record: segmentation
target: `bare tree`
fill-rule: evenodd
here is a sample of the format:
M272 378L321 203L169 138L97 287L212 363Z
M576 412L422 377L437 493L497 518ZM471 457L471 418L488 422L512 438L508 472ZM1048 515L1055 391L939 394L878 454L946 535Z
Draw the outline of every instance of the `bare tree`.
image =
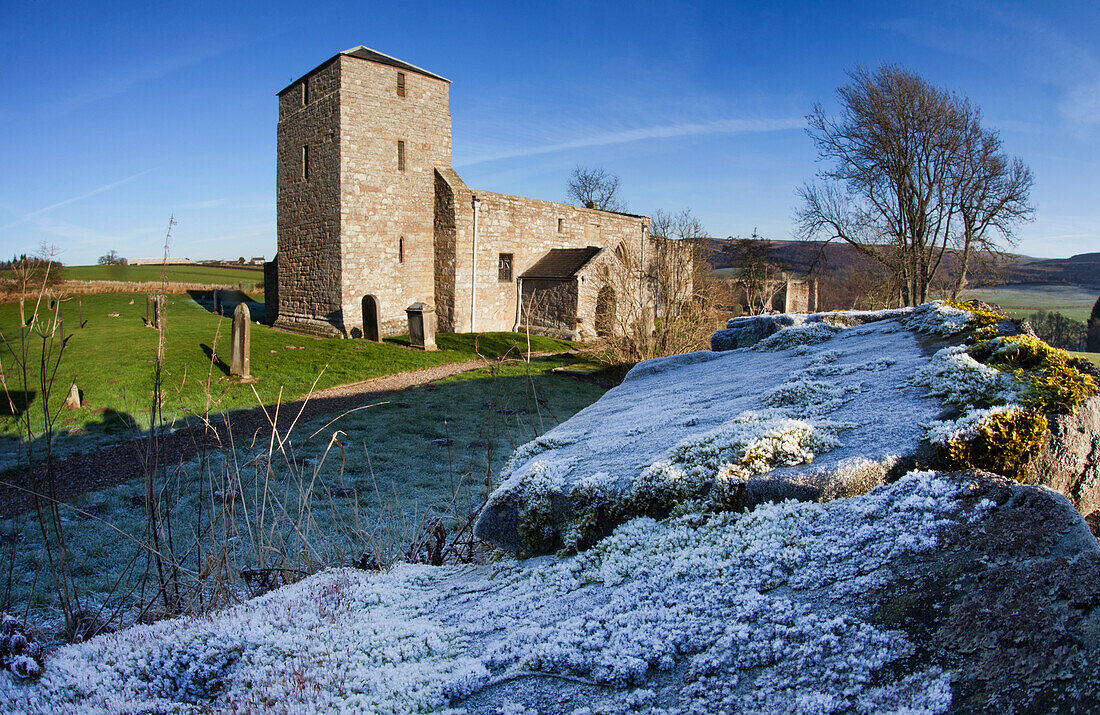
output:
M961 222L956 240L959 262L951 296L956 299L966 286L972 257L976 254L995 255L1002 250L1002 244L1015 245L1014 230L1017 225L1031 216L1033 208L1027 203L1033 181L1030 170L1018 159L1010 159L1001 151L1002 141L996 132L982 129L979 123L980 114L976 112L965 138L964 149L951 180L957 187L956 210Z
M577 166L572 172L567 191L569 198L581 206L621 212L626 210L626 206L619 194L620 184L619 177L609 173L601 167L591 168Z
M119 255L116 251L112 249L106 254L100 257L97 261L99 265L127 265L127 259Z
M593 349L600 357L616 363L632 363L660 356L706 348L712 330L717 291L714 278L706 257L706 234L700 221L687 209L674 214L659 210L652 217L648 239L637 245L620 244L599 266L600 293L616 297L606 302L597 301L597 324L603 327Z
M772 260L769 242L757 235L754 230L752 237L730 239L723 248L723 254L730 265L739 269L733 284L734 299L738 300L736 293L743 294L749 314L761 314L769 311L773 300L784 285L784 267Z
M882 65L874 74L862 66L850 74L851 83L836 90L841 106L839 114L831 115L818 103L808 116L808 132L817 146L820 159L832 164L819 174L819 181L799 188L802 205L796 215L801 236L843 240L885 267L900 287L902 301L909 306L924 302L949 247L960 238L965 251L967 230L960 228L964 206L973 224L970 247L999 235L1011 236L1007 205L990 199L1000 192L981 185L1000 180L1004 173L992 173L981 162L967 170L968 163L991 147L998 157L999 141L988 142L989 133L980 129L980 112L965 98L932 85L917 75L898 66ZM1019 162L1011 162L1021 170L1014 193L1025 204L1031 176ZM989 233L979 226L998 229Z

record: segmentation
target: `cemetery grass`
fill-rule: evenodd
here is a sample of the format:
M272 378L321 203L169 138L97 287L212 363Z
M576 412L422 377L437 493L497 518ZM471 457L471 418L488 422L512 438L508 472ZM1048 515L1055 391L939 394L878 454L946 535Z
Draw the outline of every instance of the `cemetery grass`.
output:
M193 266L129 265L124 266L108 265L95 265L93 266L64 266L61 270L61 280L88 281L116 281L140 283L149 282L159 282L165 279L170 283L181 283L215 285L243 285L245 290L254 290L256 285L264 281L263 268L253 266L236 268L197 265Z
M195 415L212 414L294 400L312 391L436 365L518 353L527 346L525 335L504 333L439 335L437 352L414 351L398 338L380 344L362 340L320 339L279 331L253 322L251 330L251 372L257 381L244 384L228 375L231 317L214 315L186 294L169 294L167 300L166 355L162 389L163 411L170 428ZM51 390L51 410L61 410L56 425L56 454L60 456L129 438L148 428L158 332L145 326L146 296L140 292L74 296L61 302L64 333L69 338ZM32 375L25 393L10 352L0 344L0 367L18 408L40 415L38 377ZM7 399L0 400L0 451L9 457L0 458L0 470L11 469L18 454L18 426ZM18 304L0 303L0 330L8 341L18 338ZM532 335L530 348L535 352L570 350L571 343ZM72 382L83 392L81 410L60 409ZM31 345L41 350L40 340Z
M569 356L556 356L524 362L502 363L392 395L384 402L340 416L324 416L296 425L280 447L263 435L257 444L240 438L231 450L212 453L160 475L165 522L176 525L173 546L180 572L197 574L194 591L207 598L193 613L250 596L241 569L268 567L295 578L333 565L385 566L406 557L406 549L433 524L442 524L450 538L469 525L468 516L483 503L507 457L519 446L597 400L605 388L549 370L572 362ZM143 565L140 542L146 527L142 479L74 497L62 511L69 554L84 606L117 626L130 624L141 610L140 594L127 592ZM11 604L48 640L58 638L59 608L43 567L44 552L35 516L30 513L0 521L5 561L11 559Z

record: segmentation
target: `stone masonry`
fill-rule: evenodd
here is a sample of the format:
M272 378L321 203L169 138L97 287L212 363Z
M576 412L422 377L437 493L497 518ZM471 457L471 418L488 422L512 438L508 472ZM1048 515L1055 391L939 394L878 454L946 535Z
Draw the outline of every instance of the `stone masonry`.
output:
M521 322L522 274L553 248L603 248L587 269L565 280L573 286L559 293L573 297L558 306L568 313L553 320L553 332L577 337L594 335L596 292L592 267L612 258L615 251L636 251L647 245L649 218L469 189L451 166L451 126L448 79L362 46L336 55L279 93L277 180L278 262L276 326L321 335L355 337L396 335L407 331L406 308L417 301L434 306L439 332L504 331L515 329Z

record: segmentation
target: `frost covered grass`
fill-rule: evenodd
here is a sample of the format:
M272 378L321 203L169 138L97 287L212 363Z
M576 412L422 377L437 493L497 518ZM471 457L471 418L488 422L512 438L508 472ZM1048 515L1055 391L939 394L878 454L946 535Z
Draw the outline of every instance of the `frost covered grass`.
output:
M867 595L894 579L897 560L937 548L942 530L980 517L980 511L962 511L967 481L914 472L896 483L856 498L821 504L789 502L765 505L748 514L689 514L662 520L635 518L583 554L571 558L450 567L404 566L377 576L347 569L327 572L209 618L183 618L101 637L54 653L38 683L24 684L0 674L0 698L15 712L107 712L121 704L138 711L230 710L380 712L457 712L467 700L517 674L533 674L534 688L557 682L536 674L567 676L608 687L593 691L588 706L606 711L823 713L900 711L926 713L944 712L951 703L950 674L931 668L902 678L888 667L914 651L904 634L877 627ZM675 671L660 702L643 685L651 678Z
M524 365L504 364L401 393L374 407L353 412L330 424L334 414L297 425L282 448L269 455L267 443L238 442L233 449L169 470L162 522L172 527L172 546L185 581L193 587L184 600L196 611L248 598L250 590L240 574L245 567L256 570L256 590L290 581L329 565L391 563L438 520L451 535L483 501L503 461L513 450L600 397L604 390L594 384L549 373L561 360L533 360L529 380ZM155 604L143 615L142 592L130 588L145 566L143 541L146 525L143 484L139 480L78 496L61 512L72 566L86 611L114 627L162 612ZM50 642L59 638L57 595L47 589L41 536L33 513L1 521L4 560L12 558L12 608Z

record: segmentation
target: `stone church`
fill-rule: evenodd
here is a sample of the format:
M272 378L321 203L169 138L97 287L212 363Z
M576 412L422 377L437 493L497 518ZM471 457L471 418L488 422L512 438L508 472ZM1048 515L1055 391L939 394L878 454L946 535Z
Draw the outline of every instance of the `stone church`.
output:
M432 305L439 332L511 331L528 325L536 332L573 338L589 338L612 328L616 303L638 297L619 295L598 277L610 262L640 256L644 266L655 246L646 217L470 189L451 167L451 123L448 79L363 46L337 54L279 92L279 118L277 134L277 258L265 266L269 316L277 327L318 335L378 338L407 332L406 307L418 302ZM638 280L635 291L648 291Z

